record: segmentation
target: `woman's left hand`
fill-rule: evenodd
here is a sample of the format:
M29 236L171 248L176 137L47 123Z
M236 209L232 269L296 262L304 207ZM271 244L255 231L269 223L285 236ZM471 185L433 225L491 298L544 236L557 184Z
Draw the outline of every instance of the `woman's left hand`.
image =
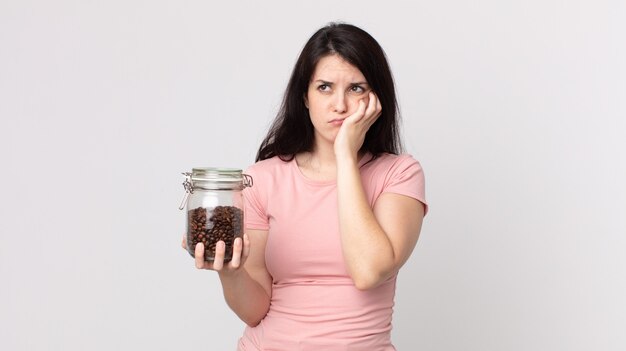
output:
M358 153L364 141L366 133L376 120L381 114L382 108L380 101L374 92L370 91L367 99L363 99L359 101L359 105L356 112L346 118L340 128L334 143L335 156L339 159L352 158L355 162L358 157Z

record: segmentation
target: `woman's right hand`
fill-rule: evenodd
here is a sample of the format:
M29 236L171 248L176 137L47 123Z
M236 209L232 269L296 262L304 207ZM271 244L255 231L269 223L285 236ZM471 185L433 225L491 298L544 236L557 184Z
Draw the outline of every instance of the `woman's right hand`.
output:
M241 267L242 267L250 252L250 241L248 235L244 233L243 238L235 238L233 245L233 252L231 261L226 263L224 261L225 249L225 243L219 240L216 246L215 259L211 262L204 261L204 246L201 242L196 245L194 254L195 258L195 264L197 269L214 270L221 274L228 274L236 271ZM182 244L182 248L187 251L186 235L183 234Z

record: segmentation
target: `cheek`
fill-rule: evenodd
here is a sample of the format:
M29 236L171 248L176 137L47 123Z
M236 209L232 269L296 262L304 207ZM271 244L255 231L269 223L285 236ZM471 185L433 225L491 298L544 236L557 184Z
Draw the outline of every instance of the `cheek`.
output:
M325 108L323 108L320 104L315 102L316 101L309 101L309 106L308 111L311 122L315 125L320 121L321 121L326 118L326 116L328 113Z

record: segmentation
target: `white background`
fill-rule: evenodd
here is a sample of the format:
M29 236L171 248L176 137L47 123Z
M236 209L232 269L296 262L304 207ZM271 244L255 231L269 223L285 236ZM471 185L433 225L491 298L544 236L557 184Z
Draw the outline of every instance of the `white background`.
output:
M181 173L197 166L248 167L279 105L286 83L300 49L313 32L331 20L348 21L369 31L385 48L396 78L407 150L423 164L427 179L427 196L431 206L418 246L399 276L393 335L398 350L626 350L626 257L626 64L626 6L624 1L455 1L451 0L398 2L362 1L49 1L1 0L0 9L0 350L233 350L244 326L224 304L218 279L213 272L196 270L189 255L180 248L185 214L177 209L183 194Z

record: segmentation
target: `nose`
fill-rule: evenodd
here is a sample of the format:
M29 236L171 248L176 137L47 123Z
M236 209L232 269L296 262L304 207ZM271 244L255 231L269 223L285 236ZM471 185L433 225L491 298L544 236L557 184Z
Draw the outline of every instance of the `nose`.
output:
M347 109L347 105L346 98L343 92L337 92L334 97L333 104L333 106L334 112L339 113L345 113Z

